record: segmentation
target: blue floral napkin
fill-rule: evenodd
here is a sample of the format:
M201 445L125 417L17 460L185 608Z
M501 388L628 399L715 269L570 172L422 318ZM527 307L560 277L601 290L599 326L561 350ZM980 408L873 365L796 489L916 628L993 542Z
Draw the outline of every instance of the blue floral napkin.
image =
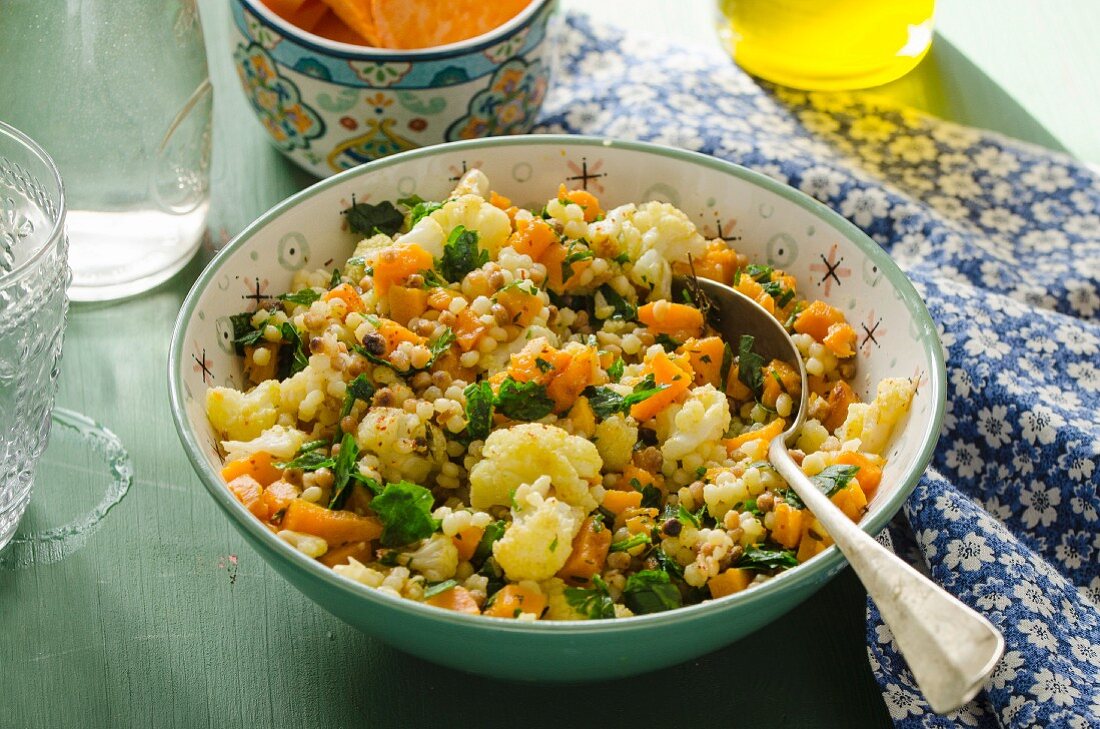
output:
M959 598L989 617L1005 633L1007 652L983 692L968 706L943 718L931 713L873 604L868 603L868 654L889 711L898 726L1100 726L1100 520L1097 516L1100 446L1100 177L1073 159L994 134L958 126L889 105L869 94L792 92L760 86L717 51L708 53L595 26L582 16L569 16L563 29L560 72L543 114L539 131L595 134L665 143L710 154L742 164L803 190L846 216L888 250L918 287L938 325L947 360L949 387L945 427L931 467L883 539Z

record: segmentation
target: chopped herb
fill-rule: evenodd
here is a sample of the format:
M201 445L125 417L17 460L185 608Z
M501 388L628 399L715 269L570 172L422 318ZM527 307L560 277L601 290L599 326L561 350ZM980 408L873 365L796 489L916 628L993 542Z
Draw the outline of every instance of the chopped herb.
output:
M648 614L682 607L682 599L679 589L671 583L670 575L662 570L643 570L630 576L623 591L623 600L627 607L636 614Z
M787 305L794 298L795 294L794 289L785 289L781 295L777 299L776 304L781 309Z
M793 550L771 550L763 549L753 546L748 546L734 566L740 568L760 571L765 570L787 569L798 566L798 561Z
M428 599L442 593L452 589L458 585L457 581L453 579L449 579L431 585L426 588L423 593L424 599Z
M433 365L437 358L449 349L451 345L456 341L456 336L450 327L445 327L444 332L432 342L429 345L431 356L427 364L419 369L427 369Z
M369 405L375 392L375 386L367 379L365 374L358 374L347 386L341 411L340 416L342 418L348 415L351 411L356 400L360 400Z
M333 473L332 495L329 504L329 508L334 510L342 508L350 493L351 474L355 471L358 458L358 446L353 434L348 433L344 435L340 445L340 451L336 458Z
M588 619L606 619L615 617L614 603L609 594L606 582L598 575L593 575L592 581L594 585L593 589L576 588L566 588L563 593L567 602L574 610L583 615Z
M795 321L804 308L806 303L800 300L795 306L789 317L784 323L784 328L791 330Z
M774 268L770 266L757 264L751 264L746 268L746 273L757 282L761 283L770 281Z
M831 496L846 486L859 470L859 466L851 465L832 465L827 467L819 473L811 477L811 481L827 496Z
M517 279L498 290L497 295L513 289L517 289L524 293L534 296L538 294L538 288L534 283L527 279Z
M432 269L426 269L420 272L424 280L424 285L426 289L435 288L444 288L448 283L443 279Z
M561 277L563 284L569 280L573 275L573 264L583 260L593 259L594 253L589 249L574 250L574 246L578 244L576 240L570 244L568 253L561 262Z
M757 504L756 498L752 498L741 503L737 510L741 512L747 512L753 515L758 515L762 513Z
M476 231L467 230L464 226L459 225L452 230L445 244L442 258L436 261L436 267L440 274L448 281L459 282L470 272L481 267L490 260L488 251L479 249L478 244L479 235Z
M608 375L610 380L615 383L619 382L624 372L625 366L625 362L621 357L617 357L607 370Z
M613 260L616 263L623 265L630 262L630 257L628 253L622 252L614 257Z
M613 311L609 319L616 320L630 321L635 319L637 315L637 309L635 305L627 300L617 292L608 284L604 284L599 289L599 293L602 295L609 306L613 307Z
M350 475L353 481L366 487L375 495L379 495L384 490L381 484L375 479L368 477L356 470L353 470Z
M364 266L366 261L364 257L360 256L355 256L347 259L346 264L348 266Z
M538 420L551 413L555 404L547 394L545 386L532 381L521 383L508 376L501 384L494 403L498 411L511 419L528 422Z
M392 547L406 545L428 537L439 527L439 522L431 516L434 500L430 491L424 487L404 481L388 484L382 492L371 501L370 507L383 523L382 546Z
M696 479L702 479L706 474L708 469L704 466L699 466L695 471L695 475Z
M353 194L352 199L352 205L343 212L352 231L360 235L369 236L379 233L391 236L398 232L404 224L405 216L391 203L386 201L373 205L366 203L357 203Z
M556 535L555 537L549 546L549 550L551 553L555 552L557 547L559 543L558 537Z
M628 551L633 548L640 545L652 543L650 536L645 533L640 533L628 538L620 541L614 542L610 545L610 552Z
M778 493L789 506L794 509L805 509L805 504L804 503L794 490L788 487L778 491Z
M551 363L540 357L536 357L535 362L536 365L539 370L544 373L551 371L553 369L553 365Z
M739 360L738 379L750 389L755 395L759 396L763 385L762 368L764 364L764 357L752 351L755 339L752 335L741 335L739 342Z
M487 380L467 385L463 392L466 399L465 413L467 421L467 425L465 430L466 436L470 441L483 440L488 437L491 430L494 398L491 385Z
M683 344L665 333L660 333L655 336L655 342L663 347L666 352L673 352Z
M495 542L503 536L507 524L502 520L491 523L486 527L480 540L471 558L471 562L476 566L481 564L492 555L492 547Z
M340 284L342 279L341 272L339 268L334 268L330 278L329 287L330 290L336 287Z
M642 496L641 506L647 508L660 508L662 500L662 491L652 484L648 484L640 489Z
M279 300L303 306L309 306L313 303L321 298L321 294L312 288L305 288L299 291L291 293L284 293L278 297Z
M301 371L308 365L308 358L305 353L302 339L295 327L289 322L284 322L281 326L281 331L285 344L289 346L289 358L282 353L287 350L281 350L278 375L278 379L284 379Z
M299 450L299 455L307 453L329 445L329 441L325 439L317 439L315 440L309 441L303 444Z
M365 347L361 345L353 345L353 350L357 353L364 357L369 361L375 364L382 365L396 370L392 364L386 359L370 351Z
M681 503L677 506L676 518L684 524L692 526L699 529L701 525L700 517L702 510L700 508L700 515L694 514Z
M244 355L243 347L257 344L263 338L264 323L257 328L253 328L251 321L254 314L245 312L230 316L230 320L233 331L233 342L238 355Z
M443 204L439 202L425 201L415 194L408 197L400 199L396 202L401 205L409 209L409 228L413 227L424 217L441 208Z
M663 571L667 573L673 579L683 579L683 567L666 553L660 546L652 552L652 556Z
M635 386L630 394L623 396L611 388L590 386L585 389L583 394L587 397L594 413L601 419L605 419L619 412L626 413L635 404L640 402L665 389L666 385L656 385L652 373Z
M305 452L288 462L277 462L274 464L277 468L284 469L300 469L306 471L313 471L323 468L333 468L335 465L335 460L323 453L315 449ZM327 441L321 445L328 445Z
M720 369L720 380L724 390L725 385L728 381L729 373L733 363L734 356L733 351L728 342L723 342L723 357Z

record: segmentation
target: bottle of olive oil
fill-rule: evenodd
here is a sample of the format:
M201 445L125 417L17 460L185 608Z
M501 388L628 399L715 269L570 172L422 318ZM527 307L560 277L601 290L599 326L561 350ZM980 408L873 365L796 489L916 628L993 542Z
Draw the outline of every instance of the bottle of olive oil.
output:
M718 0L720 36L736 62L749 73L785 86L811 90L830 90L864 88L883 84L900 77L915 67L928 51L932 38L934 0Z

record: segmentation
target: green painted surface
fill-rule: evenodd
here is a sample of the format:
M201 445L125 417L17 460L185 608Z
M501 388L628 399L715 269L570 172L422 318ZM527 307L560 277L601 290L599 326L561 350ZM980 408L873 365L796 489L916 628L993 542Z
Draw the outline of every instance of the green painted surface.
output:
M567 690L478 679L402 655L324 613L273 573L241 538L202 488L180 447L168 414L166 369L170 326L203 261L196 261L166 285L138 299L110 306L73 307L68 331L58 404L89 415L117 433L132 455L136 476L126 497L86 536L86 543L59 561L26 567L0 566L0 727L127 726L516 726L665 723L761 726L884 726L890 722L865 659L863 593L849 570L773 626L700 660L639 678ZM1100 52L1085 31L1100 24L1100 5L1086 1L1051 4L954 0L940 3L943 39L915 74L885 88L888 94L951 118L999 130L1100 162L1095 120L1100 114ZM236 232L276 201L309 182L266 143L236 87L224 42L222 2L202 0L217 90L214 227ZM110 476L101 458L70 436L51 442L22 532L39 531L69 523L94 509L109 488ZM709 39L709 4L664 4L676 13L622 13L619 21ZM601 17L621 2L598 4Z

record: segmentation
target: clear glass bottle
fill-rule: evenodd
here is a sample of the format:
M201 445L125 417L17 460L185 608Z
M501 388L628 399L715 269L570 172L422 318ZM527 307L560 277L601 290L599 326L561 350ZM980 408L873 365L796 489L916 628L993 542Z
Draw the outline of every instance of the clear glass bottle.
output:
M69 298L78 301L107 300L140 293L169 278L192 258L204 233L209 200L209 181L211 98L202 33L194 0L3 0L0 11L0 118L34 136L56 162L64 180L68 209L69 260L74 273Z

